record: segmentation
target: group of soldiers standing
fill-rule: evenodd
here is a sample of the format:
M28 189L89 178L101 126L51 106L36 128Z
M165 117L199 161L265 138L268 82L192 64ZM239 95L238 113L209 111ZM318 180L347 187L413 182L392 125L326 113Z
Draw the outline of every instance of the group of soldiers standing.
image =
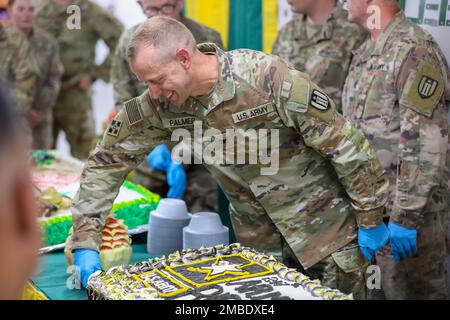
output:
M443 264L448 252L447 233L449 216L448 159L448 116L450 96L449 68L442 52L431 36L405 18L397 0L374 0L381 13L380 27L370 29L366 22L369 16L362 0L346 0L348 12L338 0L287 0L297 15L280 31L272 50L277 57L242 51L226 53L219 33L182 15L183 0L138 0L146 17L165 16L180 22L191 32L197 44L208 42L216 45L199 45L198 50L206 56L216 55L219 61L219 85L206 97L222 101L222 105L199 99L192 103L195 115L221 131L227 129L227 112L244 112L232 98L252 108L273 100L277 116L265 113L260 119L262 126L281 129L282 135L280 158L282 172L272 180L256 176L252 166L247 169L186 165L188 184L185 198L192 212L217 210L216 180L228 196L233 227L239 241L282 257L284 262L329 285L364 299L447 299L447 275ZM0 73L9 83L17 106L27 120L33 134L33 148L54 148L56 135L64 129L73 155L81 159L88 157L95 134L91 100L91 84L99 78L113 83L117 122L124 125L116 135L107 134L88 159L78 199L74 207L75 249L98 250L97 232L120 180L136 168L135 179L154 192L166 193L165 175L144 164L138 151L149 149L166 138L163 134L172 130L146 114L145 107L164 118L177 116L147 97L156 100L153 85L138 80L139 55L130 56L128 48L137 31L144 34L147 21L123 32L122 26L112 15L88 0L41 0L38 11L34 0L9 1L14 25L9 28L0 27ZM366 267L375 262L381 269L382 292L370 292L366 286ZM69 4L78 5L82 10L81 29L69 30L66 25ZM142 122L155 129L143 133L143 127L129 123L126 116L136 104L141 108ZM95 45L100 38L109 46L110 54L102 65L95 65ZM24 23L21 10L32 10L32 23ZM209 108L207 113L198 114L198 102ZM256 127L257 123L238 124L246 128ZM105 184L94 179L101 175L105 175ZM240 85L235 88L229 82L231 77ZM130 68L130 59L134 59L135 71ZM170 22L160 21L161 25L171 26ZM149 140L142 143L141 133Z

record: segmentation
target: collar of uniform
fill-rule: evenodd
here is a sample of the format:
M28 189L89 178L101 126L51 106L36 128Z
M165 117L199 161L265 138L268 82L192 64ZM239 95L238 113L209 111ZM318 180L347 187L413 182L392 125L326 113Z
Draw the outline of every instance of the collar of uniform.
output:
M216 55L218 59L219 73L218 81L212 91L212 92L204 96L193 98L205 107L208 113L223 102L230 100L235 96L235 87L234 80L231 67L231 63L229 58L227 54L216 45L212 43L204 43L198 45L199 50L204 53L212 53Z
M339 16L342 15L343 11L342 5L338 2L336 6L333 10L331 14L327 20L323 25L320 31L316 35L309 39L308 38L306 32L306 25L305 27L307 16L303 15L299 15L298 20L298 26L294 27L294 39L297 41L301 41L306 46L325 40L331 39L335 23Z
M385 46L387 41L398 25L406 19L406 17L403 11L399 11L395 16L394 18L380 35L377 40L375 46L374 50L373 50L371 55L373 56L377 55L381 55L382 52Z
M35 27L32 28L30 32L25 34L22 30L21 30L14 24L13 24L9 27L12 29L16 32L18 32L25 35L27 38L28 39L32 38L35 34Z
M82 3L81 4L82 0L74 0L68 5L60 4L53 0L49 2L55 12L59 14L67 14L67 10L68 6L75 5L81 7Z

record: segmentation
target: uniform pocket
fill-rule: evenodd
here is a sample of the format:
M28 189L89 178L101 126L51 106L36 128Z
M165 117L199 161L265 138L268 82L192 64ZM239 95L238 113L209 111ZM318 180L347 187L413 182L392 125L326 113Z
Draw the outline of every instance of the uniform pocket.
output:
M356 244L350 244L339 250L331 255L333 259L340 269L345 273L350 273L355 272L364 268L364 266L368 264L364 259L358 245Z

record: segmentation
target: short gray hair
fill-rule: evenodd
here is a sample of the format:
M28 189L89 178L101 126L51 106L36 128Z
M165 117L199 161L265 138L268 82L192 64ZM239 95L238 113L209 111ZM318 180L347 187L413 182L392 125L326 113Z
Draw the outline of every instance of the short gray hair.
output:
M196 47L196 41L189 29L177 20L162 16L149 18L146 22L142 23L134 33L127 48L127 57L130 62L136 57L138 49L142 46L152 46L156 49L162 50L160 57L164 60L169 60L175 57L175 50L177 46L184 46L193 52Z

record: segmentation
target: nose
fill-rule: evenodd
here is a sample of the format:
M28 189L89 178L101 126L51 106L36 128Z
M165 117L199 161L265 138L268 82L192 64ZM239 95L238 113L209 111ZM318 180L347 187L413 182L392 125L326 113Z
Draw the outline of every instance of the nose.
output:
M159 86L149 84L148 87L152 98L155 99L159 99L162 95L163 92Z

